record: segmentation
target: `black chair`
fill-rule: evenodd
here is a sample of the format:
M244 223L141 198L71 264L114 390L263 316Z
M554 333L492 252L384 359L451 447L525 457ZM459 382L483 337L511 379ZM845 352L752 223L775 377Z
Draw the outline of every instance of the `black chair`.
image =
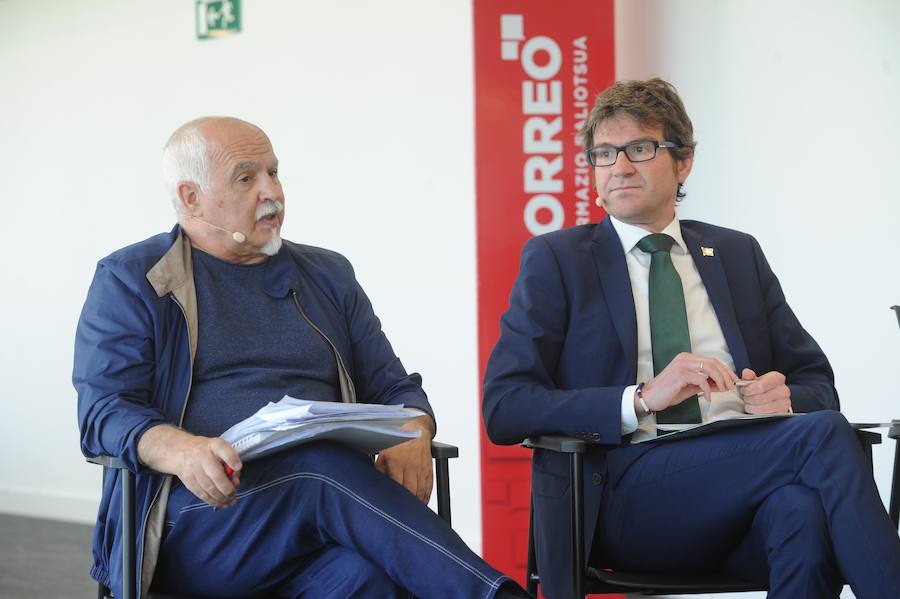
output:
M121 598L115 598L108 587L98 582L98 599L133 599L137 596L133 587L136 569L136 558L134 550L135 532L134 475L120 459L108 456L98 456L94 458L87 458L87 461L104 467L104 477L107 469L119 470L121 481L121 510L125 519L122 524L122 565L123 589ZM435 462L436 498L438 515L451 526L451 515L449 485L449 459L456 458L460 455L456 446L436 441L431 441L431 453ZM187 597L179 597L150 592L148 599L192 599Z
M573 559L570 565L573 582L573 598L583 599L586 594L601 593L616 593L640 595L658 595L766 591L769 587L723 575L672 576L604 570L584 565L586 561L584 554L583 473L583 456L587 445L584 440L561 436L542 436L524 440L522 446L537 451L549 451L569 455L569 482L571 490L570 517L571 526L568 532L571 538ZM889 512L894 523L898 525L898 496L900 492L900 419L891 423L888 435L897 441ZM529 517L528 552L526 587L529 592L536 596L540 578L536 562L533 533L533 502L532 498ZM881 426L877 424L853 424L871 465L872 462L872 446L881 443L881 434L862 429Z

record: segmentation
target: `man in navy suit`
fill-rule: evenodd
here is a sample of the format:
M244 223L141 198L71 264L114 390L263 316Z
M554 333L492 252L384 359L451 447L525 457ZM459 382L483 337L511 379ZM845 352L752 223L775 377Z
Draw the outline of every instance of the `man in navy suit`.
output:
M829 361L794 315L756 240L746 234L699 222L678 220L676 205L693 164L695 142L691 123L673 86L661 80L617 82L600 95L582 131L598 197L609 216L598 224L575 227L532 238L523 249L520 270L485 377L483 414L489 436L495 443L512 444L531 436L554 434L579 437L590 442L584 465L586 555L594 566L658 573L724 572L770 585L770 598L837 597L845 579L859 598L900 597L900 540L879 498L860 444L841 413ZM544 595L556 598L572 593L566 565L572 553L560 532L569 528L566 457L538 450L534 455L532 480L536 550ZM710 420L731 410L749 414L808 414L672 441L655 441L658 434L684 424Z

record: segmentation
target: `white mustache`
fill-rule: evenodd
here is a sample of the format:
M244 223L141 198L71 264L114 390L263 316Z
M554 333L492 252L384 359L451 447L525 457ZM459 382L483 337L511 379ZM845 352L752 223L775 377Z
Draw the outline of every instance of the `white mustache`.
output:
M283 205L280 201L274 200L266 200L257 208L256 215L256 220L258 221L268 216L277 214L283 211Z

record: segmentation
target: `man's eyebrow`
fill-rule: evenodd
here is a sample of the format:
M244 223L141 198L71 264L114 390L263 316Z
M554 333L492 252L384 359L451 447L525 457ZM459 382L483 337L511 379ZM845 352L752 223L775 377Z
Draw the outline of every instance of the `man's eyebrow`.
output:
M257 166L257 163L253 161L245 161L236 164L233 169L232 174L235 175L242 171L247 170L255 170Z

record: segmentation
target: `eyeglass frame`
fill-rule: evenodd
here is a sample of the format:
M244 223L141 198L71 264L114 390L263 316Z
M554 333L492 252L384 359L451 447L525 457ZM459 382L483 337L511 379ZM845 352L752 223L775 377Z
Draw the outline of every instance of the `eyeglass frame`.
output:
M660 147L669 149L683 147L671 141L643 140L637 140L621 146L617 146L610 144L600 144L584 151L588 162L594 168L601 168L615 165L618 160L619 154L624 152L629 161L638 163L654 160ZM603 146L608 146L615 150L615 159L611 164L597 165L592 159L592 152L596 149ZM634 160L628 156L627 148L639 144L644 144L649 143L653 144L654 148L653 154L649 158L638 160Z

